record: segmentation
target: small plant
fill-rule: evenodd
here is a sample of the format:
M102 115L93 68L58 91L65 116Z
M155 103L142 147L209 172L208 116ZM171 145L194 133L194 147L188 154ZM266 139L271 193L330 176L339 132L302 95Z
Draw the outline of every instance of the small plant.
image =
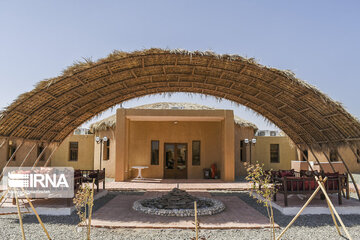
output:
M271 235L271 239L275 239L275 228L274 215L271 201L273 197L276 192L276 190L273 186L271 179L271 170L265 172L263 163L261 166L258 162L254 165L248 164L244 165L247 167L247 173L246 180L252 183L252 187L249 193L250 196L256 199L258 203L262 203L266 208L272 230ZM255 194L262 197L258 199Z
M74 200L73 198L73 202L77 211L77 213L80 219L78 226L80 226L84 223L88 228L87 237L88 240L90 240L90 236L91 222L93 204L94 184L94 180L91 189L88 184L85 184L81 186L80 187L76 194ZM87 212L88 214L88 221L86 221L87 219Z

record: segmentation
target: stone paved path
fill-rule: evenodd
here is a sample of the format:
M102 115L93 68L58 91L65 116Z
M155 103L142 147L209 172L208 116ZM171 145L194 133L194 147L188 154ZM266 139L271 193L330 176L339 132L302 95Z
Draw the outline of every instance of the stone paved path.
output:
M115 182L106 182L106 189L111 190L170 190L176 187L186 190L200 190L204 191L209 190L247 190L251 188L251 184L244 182L225 182L221 180L208 180L202 179L196 180L180 179L182 180L162 179L146 179L137 181Z
M129 195L120 195L116 197L94 213L92 221L92 226L98 227L117 228L179 228L183 229L190 228L194 228L192 217L169 217L150 215L135 211L132 208L133 201L143 198L159 196L165 192L146 192L143 196ZM200 227L204 229L219 229L254 228L260 228L269 227L269 223L267 218L241 200L241 199L235 196L220 196L214 198L221 200L226 205L226 209L224 212L211 216L200 216ZM189 192L197 196L210 197L210 194L206 192Z

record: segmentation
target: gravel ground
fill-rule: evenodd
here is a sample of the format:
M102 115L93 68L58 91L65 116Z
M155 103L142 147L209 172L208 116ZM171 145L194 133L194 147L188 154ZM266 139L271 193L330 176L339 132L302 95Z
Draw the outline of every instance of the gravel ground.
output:
M298 239L311 239L315 240L320 239L347 239L338 236L330 215L314 215L312 216L300 216L293 226L288 230L283 239L295 240ZM102 239L106 240L115 239L133 240L168 239L191 239L195 235L193 230L159 229L108 229L94 228L92 231L92 239ZM46 227L53 239L58 240L67 239L85 239L86 232L84 228L81 232L77 232L78 217L75 213L70 216L55 217L53 216L41 216L46 226ZM269 229L255 229L251 230L237 229L232 230L200 230L200 236L210 240L235 239L270 239L270 234ZM21 239L21 233L16 215L0 216L0 239ZM23 221L27 239L46 239L45 235L37 221L35 216L24 216ZM360 240L360 215L344 215L342 218L349 231L352 238ZM237 196L266 216L266 209L260 205L245 192L212 192L212 195L228 195ZM141 192L110 192L107 196L95 201L94 209L95 211L119 194L144 194ZM285 216L275 209L275 221L283 229L293 217ZM281 230L277 230L278 235Z

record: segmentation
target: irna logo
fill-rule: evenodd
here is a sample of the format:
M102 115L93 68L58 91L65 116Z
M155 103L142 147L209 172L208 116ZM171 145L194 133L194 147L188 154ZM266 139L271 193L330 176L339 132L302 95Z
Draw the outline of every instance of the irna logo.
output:
M13 172L8 174L8 187L12 187L33 188L40 188L38 187L47 188L51 187L54 188L64 187L68 188L69 184L64 174L46 174L32 173L26 174Z
M76 184L81 184L77 179L76 183L74 181L74 169L67 167L40 167L36 168L26 167L19 168L15 167L8 167L4 169L4 178L3 185L4 189L8 189L10 193L18 193L22 191L26 191L29 197L34 198L72 198L74 195L74 189Z

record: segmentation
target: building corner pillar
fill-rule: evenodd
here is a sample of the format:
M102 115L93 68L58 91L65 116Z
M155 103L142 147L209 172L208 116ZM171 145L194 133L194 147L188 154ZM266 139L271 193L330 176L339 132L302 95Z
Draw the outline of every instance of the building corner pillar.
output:
M223 174L224 172L223 180L228 181L235 181L235 132L234 115L232 110L225 110L225 114L223 128L223 137L224 135L223 142Z
M116 149L115 170L115 181L124 181L127 179L126 172L126 161L127 163L126 154L126 150L127 152L126 145L127 147L126 140L127 133L126 116L126 109L117 109L116 116L116 124L115 135L117 140Z

